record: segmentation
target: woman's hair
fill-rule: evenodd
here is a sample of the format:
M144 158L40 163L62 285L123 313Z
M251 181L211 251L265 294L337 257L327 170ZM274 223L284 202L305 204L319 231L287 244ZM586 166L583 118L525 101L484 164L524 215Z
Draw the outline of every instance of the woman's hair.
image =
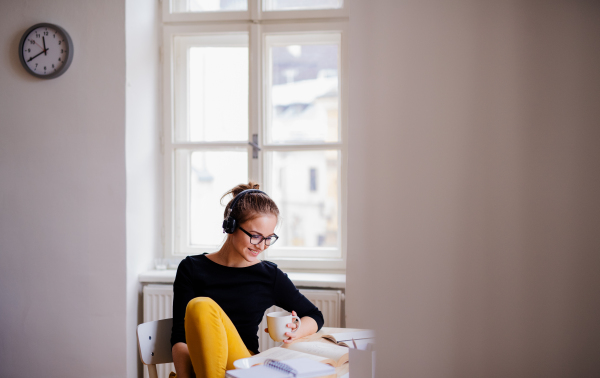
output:
M263 214L272 214L279 218L279 210L276 204L268 195L258 192L253 192L244 195L241 199L237 201L235 207L230 214L236 221L238 225L255 218ZM240 184L225 193L221 198L221 204L223 199L230 194L232 195L232 199L228 202L224 212L224 218L227 218L231 205L236 196L240 194L243 191L249 189L259 189L260 185L251 181L247 184Z

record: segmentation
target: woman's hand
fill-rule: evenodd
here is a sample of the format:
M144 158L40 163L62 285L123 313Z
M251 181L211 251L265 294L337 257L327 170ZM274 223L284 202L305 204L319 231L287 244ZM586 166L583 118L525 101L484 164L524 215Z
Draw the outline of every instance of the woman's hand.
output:
M315 321L310 317L306 316L301 319L302 325L298 330L298 323L293 322L286 325L291 330L284 334L289 338L282 341L285 343L291 343L300 338L310 335L314 334L317 330L317 325ZM296 312L292 311L292 316L297 316ZM268 332L268 328L265 328L265 332L269 333Z
M297 333L298 323L296 322L291 322L293 323L289 323L286 325L291 331L285 333L285 335L289 337L288 339L284 339L283 342L286 343L290 343L296 339L298 338L298 331ZM292 316L297 316L297 313L294 311L292 311Z

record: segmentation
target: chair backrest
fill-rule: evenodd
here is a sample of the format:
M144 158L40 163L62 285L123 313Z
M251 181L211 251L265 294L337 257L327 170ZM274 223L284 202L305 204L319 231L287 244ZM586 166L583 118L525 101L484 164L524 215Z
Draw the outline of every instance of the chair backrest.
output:
M146 365L153 365L173 362L170 341L172 326L172 318L149 322L138 325L137 330L138 344L141 360Z

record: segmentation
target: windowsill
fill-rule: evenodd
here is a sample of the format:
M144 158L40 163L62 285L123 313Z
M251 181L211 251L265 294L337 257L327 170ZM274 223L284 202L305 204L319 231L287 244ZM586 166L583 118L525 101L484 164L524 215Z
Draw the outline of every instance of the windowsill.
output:
M286 272L294 284L299 287L341 289L345 289L346 275L337 273L314 273L292 272ZM139 275L139 281L142 283L156 283L173 284L177 270L151 270Z

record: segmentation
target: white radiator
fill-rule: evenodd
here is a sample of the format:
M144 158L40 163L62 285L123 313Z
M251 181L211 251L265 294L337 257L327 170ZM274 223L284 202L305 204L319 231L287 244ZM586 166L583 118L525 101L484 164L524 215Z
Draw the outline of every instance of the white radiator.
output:
M143 304L144 308L143 317L143 322L153 321L172 317L172 306L173 296L172 285L148 285L143 287ZM324 317L324 326L329 327L340 327L341 323L341 307L343 295L341 291L336 290L300 289L300 292L304 295L321 310ZM265 315L258 329L259 343L259 350L262 351L281 344L273 341L264 330L267 326ZM173 364L163 364L157 366L159 378L167 378L170 371L175 371ZM280 311L280 308L273 306L266 311L264 314L275 311ZM148 378L147 368L144 367L144 378Z

